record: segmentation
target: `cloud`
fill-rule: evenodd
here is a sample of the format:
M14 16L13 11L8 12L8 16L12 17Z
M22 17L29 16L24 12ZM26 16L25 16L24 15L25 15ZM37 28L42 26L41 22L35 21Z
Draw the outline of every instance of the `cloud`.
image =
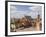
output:
M30 7L28 8L32 10L28 13L26 14L33 17L31 18L33 18L37 17L38 13L42 18L42 7L40 6L33 6L35 7Z
M16 7L11 7L11 17L13 17L13 16L17 18L20 18L25 16L26 15L31 16L33 18L37 17L37 16L39 13L42 18L42 7L40 6L31 6L33 7L28 7L29 9L28 11L18 11L17 12ZM23 9L24 9L24 8L23 7ZM26 7L26 8L27 8L27 7Z

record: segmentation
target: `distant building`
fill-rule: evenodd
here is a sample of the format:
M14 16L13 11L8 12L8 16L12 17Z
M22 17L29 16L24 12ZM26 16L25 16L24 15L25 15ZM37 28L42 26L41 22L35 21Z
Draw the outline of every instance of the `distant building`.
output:
M25 16L25 18L31 20L33 18L30 16Z

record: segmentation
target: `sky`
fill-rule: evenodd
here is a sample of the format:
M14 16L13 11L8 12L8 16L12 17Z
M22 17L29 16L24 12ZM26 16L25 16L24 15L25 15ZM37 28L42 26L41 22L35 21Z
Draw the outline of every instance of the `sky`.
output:
M39 13L42 18L42 6L36 6L30 5L32 6L26 5L10 5L10 17L13 18L13 17L17 18L21 18L25 16L31 16L32 18L36 18Z

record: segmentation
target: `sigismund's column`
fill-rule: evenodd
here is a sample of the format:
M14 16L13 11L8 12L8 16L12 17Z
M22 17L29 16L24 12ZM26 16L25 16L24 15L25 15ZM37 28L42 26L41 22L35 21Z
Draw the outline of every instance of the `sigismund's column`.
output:
M38 15L35 22L36 22L36 28L35 26L36 30L36 31L40 31L40 22L41 22L40 18L41 20L40 15Z

